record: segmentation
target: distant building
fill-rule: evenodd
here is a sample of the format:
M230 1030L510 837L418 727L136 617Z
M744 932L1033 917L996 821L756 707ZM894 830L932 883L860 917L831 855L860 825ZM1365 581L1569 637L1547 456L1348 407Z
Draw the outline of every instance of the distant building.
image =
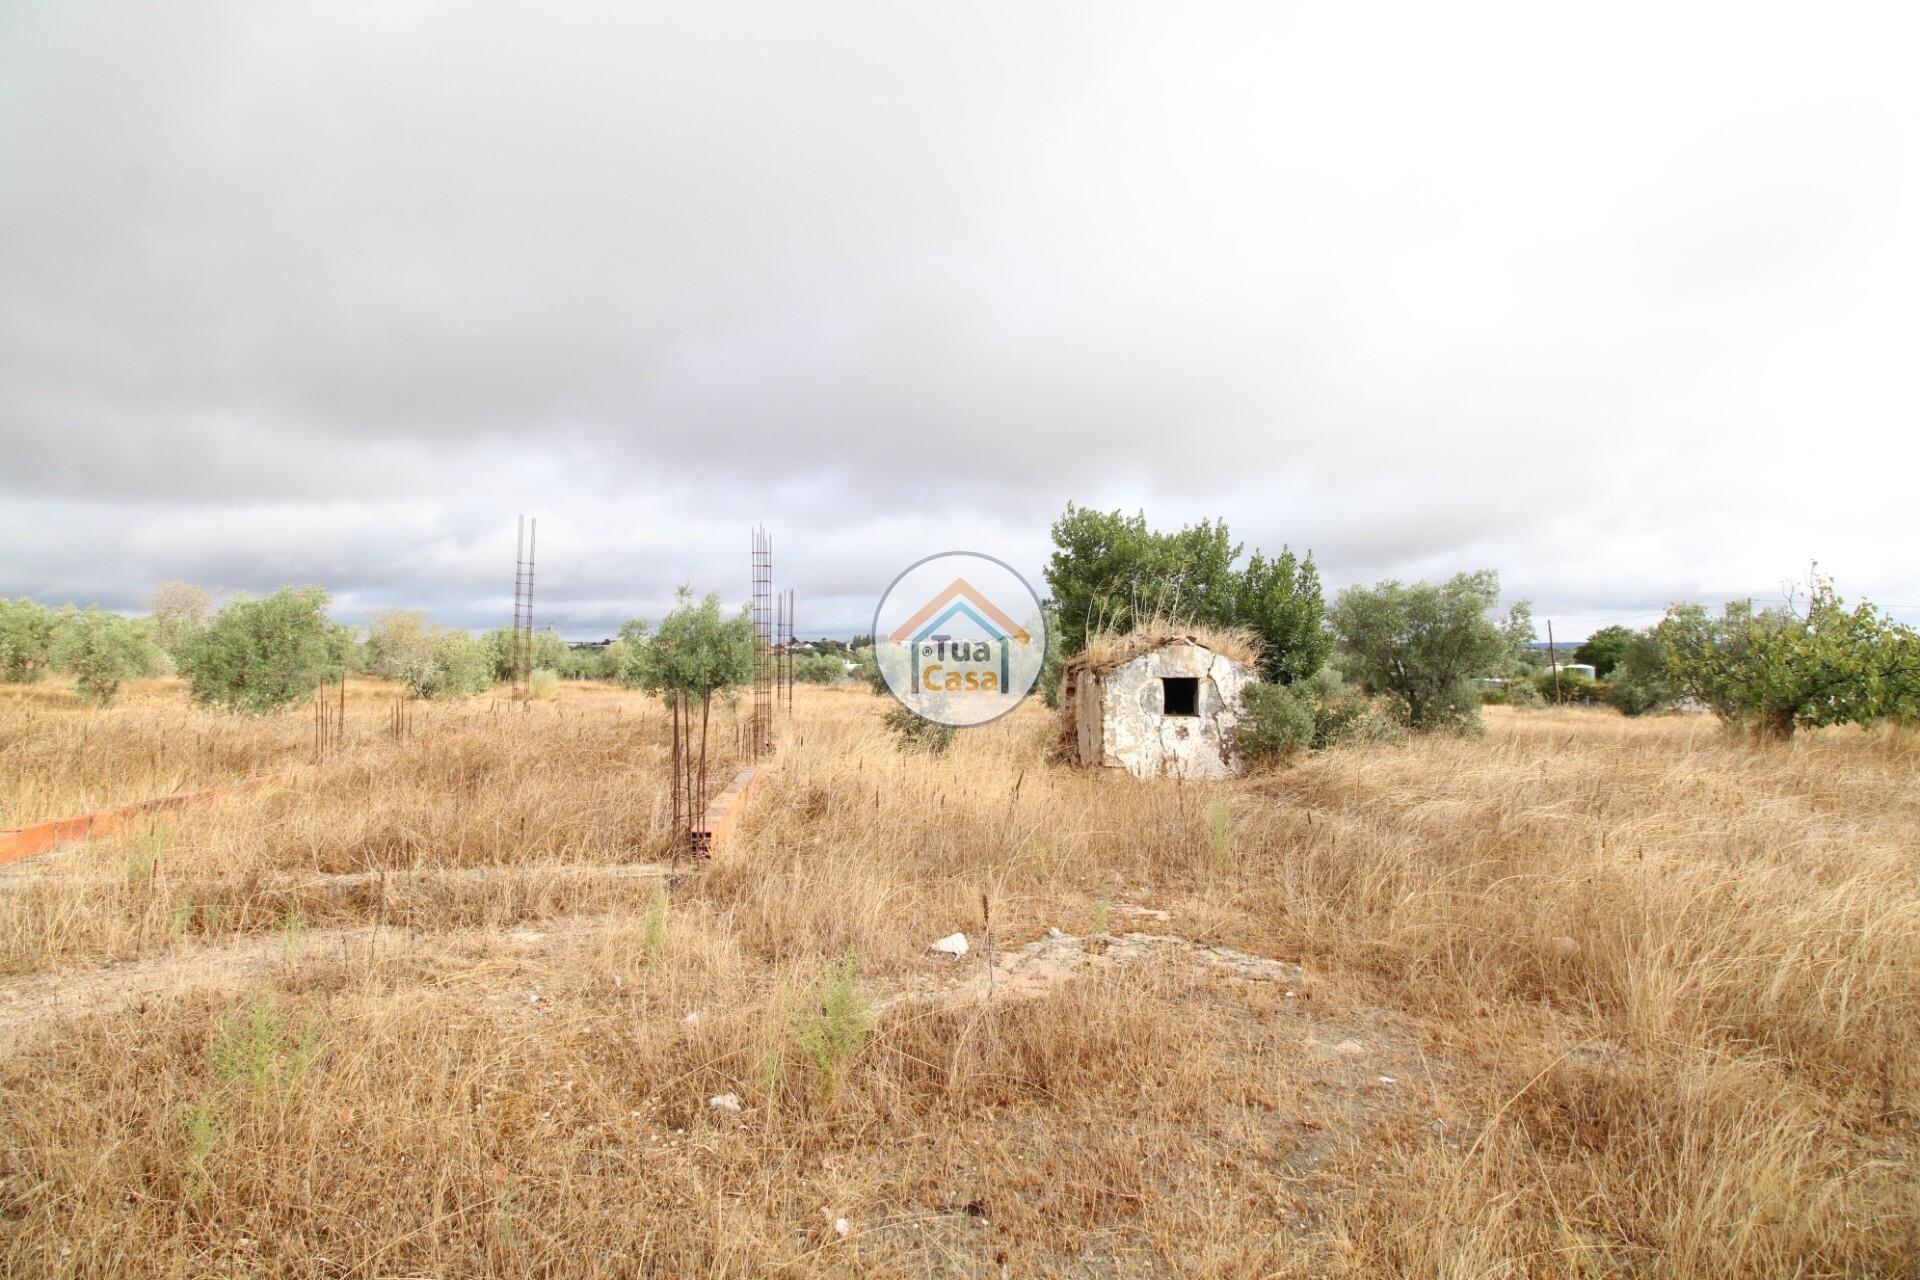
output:
M1223 778L1242 772L1245 763L1233 749L1231 732L1239 717L1242 689L1259 678L1249 650L1228 644L1211 647L1196 636L1135 636L1099 643L1067 662L1062 679L1063 745L1069 757L1083 766L1122 769L1136 777Z

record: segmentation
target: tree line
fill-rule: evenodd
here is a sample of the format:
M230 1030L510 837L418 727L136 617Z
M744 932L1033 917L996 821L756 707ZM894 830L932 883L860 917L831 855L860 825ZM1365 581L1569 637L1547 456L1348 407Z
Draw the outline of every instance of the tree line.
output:
M1155 618L1245 630L1259 642L1261 681L1249 695L1249 747L1264 756L1400 732L1474 732L1483 702L1604 701L1633 716L1684 703L1708 708L1729 724L1772 739L1822 725L1920 720L1920 637L1866 601L1849 606L1817 568L1803 590L1778 606L1674 604L1658 624L1638 632L1614 625L1596 632L1572 652L1598 679L1544 670L1529 605L1500 606L1500 577L1491 569L1460 573L1440 583L1387 581L1344 588L1328 604L1312 554L1246 552L1222 519L1157 531L1142 513L1102 512L1070 503L1051 529L1054 548L1046 569L1049 646L1042 691L1056 705L1061 666L1103 630L1124 632ZM415 610L376 616L363 637L327 618L328 594L318 587L294 587L214 608L211 593L187 583L158 586L145 618L0 598L0 682L32 682L51 670L72 674L81 699L105 706L125 680L174 671L186 678L195 701L236 711L269 712L352 670L395 680L426 699L474 694L511 677L512 628L476 634L436 625ZM564 678L596 678L708 705L714 693L751 679L752 622L744 607L729 616L713 594L697 600L685 589L658 632L633 619L605 646L575 649L547 631L533 635L534 693L544 696ZM820 683L844 678L849 656L879 688L869 636L849 647L831 641L796 662L797 678Z
M1804 589L1777 607L1735 601L1715 612L1698 603L1676 602L1657 625L1638 632L1615 626L1600 630L1574 651L1575 660L1595 666L1595 681L1548 669L1527 601L1500 608L1500 580L1492 568L1461 573L1439 583L1388 581L1347 587L1327 604L1311 553L1245 556L1223 520L1207 520L1170 532L1151 529L1143 513L1098 512L1070 504L1052 529L1054 548L1046 573L1061 659L1072 658L1101 630L1125 631L1149 617L1176 618L1210 626L1243 628L1259 640L1261 681L1248 693L1243 733L1250 754L1271 756L1399 730L1475 732L1483 701L1540 702L1549 690L1562 700L1607 703L1632 716L1687 703L1711 710L1730 726L1772 739L1822 725L1920 721L1920 636L1865 601L1849 607L1816 567ZM1058 659L1045 678L1058 681Z

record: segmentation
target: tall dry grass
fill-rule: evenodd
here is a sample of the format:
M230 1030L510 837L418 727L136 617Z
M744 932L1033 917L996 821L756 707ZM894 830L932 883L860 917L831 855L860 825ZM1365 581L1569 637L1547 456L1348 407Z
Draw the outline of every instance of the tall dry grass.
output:
M750 1274L1663 1275L1908 1274L1920 1261L1920 1070L1920 747L1911 735L1832 730L1766 749L1727 741L1697 718L1627 721L1602 712L1496 712L1486 737L1340 752L1232 784L1135 783L1042 764L1051 721L1036 708L966 735L942 759L899 753L865 692L808 689L734 845L662 897L659 880L602 878L663 851L665 731L654 707L615 693L573 699L502 734L480 715L412 745L365 742L291 787L182 815L144 881L135 836L22 870L0 895L0 951L24 993L71 992L0 1065L0 1259L21 1274ZM934 989L976 969L925 957L930 938L979 927L984 894L1002 950L1045 932L1148 927L1305 962L1317 978L1299 991L1198 975L1170 957L1020 1005L892 1004L844 1063L816 1058L836 964L851 955L866 997ZM179 935L157 926L156 878L216 917ZM321 894L314 883L365 874L363 895ZM1167 911L1165 925L1120 916L1130 903ZM145 1008L115 998L138 975Z

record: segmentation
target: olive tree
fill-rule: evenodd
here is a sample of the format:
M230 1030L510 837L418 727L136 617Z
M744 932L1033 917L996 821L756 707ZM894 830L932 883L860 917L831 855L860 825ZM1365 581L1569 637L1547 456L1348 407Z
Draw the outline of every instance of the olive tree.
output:
M49 669L55 617L49 610L26 597L10 600L0 596L0 683L33 683Z
M264 714L307 696L324 681L343 676L350 641L346 631L327 620L328 594L320 587L285 587L267 597L230 602L206 625L184 639L175 659L196 701L233 710Z
M1530 629L1523 604L1515 606L1501 623L1492 618L1499 598L1499 578L1492 569L1460 574L1441 584L1384 581L1371 588L1353 587L1341 592L1330 615L1346 671L1367 693L1388 695L1410 729L1471 731L1478 728L1478 700L1470 680L1493 672L1512 659L1515 637Z
M404 683L415 697L431 699L481 692L490 683L494 670L485 646L463 630L448 629L432 623L417 611L395 610L377 616L369 626L368 667L371 674Z
M111 702L123 681L150 674L160 662L160 654L144 625L124 616L91 607L85 610L67 609L58 614L50 657L55 668L76 675L76 690L83 702L101 708Z
M708 727L714 694L749 681L753 674L754 624L747 609L730 618L723 615L718 596L711 594L696 602L686 586L678 592L678 607L663 620L657 634L636 647L632 670L634 685L665 697L673 712L674 818L676 834L704 808L707 791ZM696 767L692 744L694 704L699 706L699 753Z

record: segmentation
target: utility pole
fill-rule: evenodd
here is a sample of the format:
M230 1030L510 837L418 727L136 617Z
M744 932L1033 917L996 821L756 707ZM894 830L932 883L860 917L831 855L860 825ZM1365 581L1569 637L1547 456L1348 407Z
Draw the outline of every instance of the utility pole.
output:
M1549 636L1549 643L1550 663L1554 677L1555 703L1559 706L1562 702L1560 671L1554 642L1552 622L1549 618L1547 625Z

